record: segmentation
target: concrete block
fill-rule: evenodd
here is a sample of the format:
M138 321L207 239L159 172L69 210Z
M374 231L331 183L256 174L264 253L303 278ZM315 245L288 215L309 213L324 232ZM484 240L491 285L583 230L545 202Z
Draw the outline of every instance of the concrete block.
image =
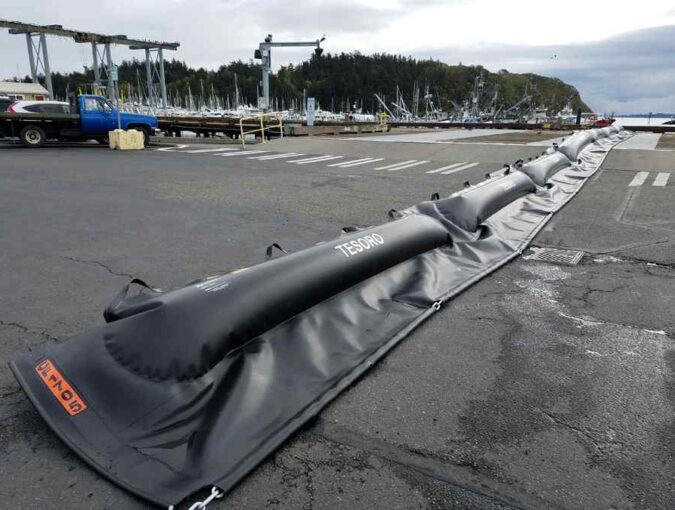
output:
M111 149L128 150L139 150L144 149L144 137L142 132L134 129L126 130L117 129L109 132L109 145Z

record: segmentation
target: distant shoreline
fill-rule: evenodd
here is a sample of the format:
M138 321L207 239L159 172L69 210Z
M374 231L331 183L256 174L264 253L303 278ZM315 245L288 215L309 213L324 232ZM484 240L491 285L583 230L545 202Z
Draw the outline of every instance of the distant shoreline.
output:
M640 117L636 116L614 116L615 120L617 124L625 126L647 126L652 125L656 126L661 125L668 121L673 117L656 117L652 116L651 119L647 116Z
M649 118L651 114L647 113L641 113L637 114L615 114L615 118ZM659 118L671 119L675 119L675 113L652 113L651 116L652 119Z

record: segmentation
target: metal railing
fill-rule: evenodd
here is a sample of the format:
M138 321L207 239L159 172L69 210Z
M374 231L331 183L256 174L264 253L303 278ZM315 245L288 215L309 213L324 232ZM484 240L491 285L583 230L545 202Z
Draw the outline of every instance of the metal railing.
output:
M239 120L241 142L243 147L245 147L245 135L250 134L254 134L260 132L261 134L262 143L266 143L265 135L265 131L278 128L280 133L280 137L283 138L283 121L279 113L275 112L271 112L267 113L259 114L247 117L241 117ZM244 130L244 121L259 121L259 127L257 127L257 122L255 129ZM279 124L272 124L266 123L266 118L272 118L277 120Z

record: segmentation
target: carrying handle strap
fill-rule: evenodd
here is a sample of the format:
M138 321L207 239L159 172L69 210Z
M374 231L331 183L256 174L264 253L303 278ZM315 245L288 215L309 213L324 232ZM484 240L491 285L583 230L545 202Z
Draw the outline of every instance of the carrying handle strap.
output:
M437 192L436 192L432 194L430 198L431 201L435 201L440 199L440 194Z
M387 214L388 214L389 218L393 220L403 217L403 214L398 211L395 209L390 209Z
M341 232L346 234L361 231L371 227L364 225L353 224L351 225L345 226L341 228Z
M130 287L135 284L143 287L155 293L159 293L163 292L162 289L156 288L149 285L146 282L139 278L134 278L127 283L115 297L112 301L107 308L114 308L126 298Z
M115 311L120 304L127 298L127 295L131 285L138 285L143 287L155 293L159 293L163 292L161 289L149 286L146 282L139 278L134 277L125 285L104 310L104 318L108 319L110 313Z
M275 248L285 254L289 254L288 253L281 245L277 243L273 243L266 248L266 255L265 255L267 260L271 259L273 256L273 252Z

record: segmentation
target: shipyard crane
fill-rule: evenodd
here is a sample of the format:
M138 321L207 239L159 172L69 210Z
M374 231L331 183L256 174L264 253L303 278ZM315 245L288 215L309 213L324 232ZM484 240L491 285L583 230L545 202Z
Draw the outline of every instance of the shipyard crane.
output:
M264 41L259 44L259 48L254 53L254 58L261 60L262 68L262 75L263 97L260 98L261 102L260 107L264 110L269 110L269 76L271 72L271 47L298 47L315 46L315 55L320 56L324 52L320 45L325 39L325 35L314 41L272 42L272 34L268 34Z
M9 20L0 19L0 28L9 29L9 34L24 35L26 39L31 73L31 78L34 83L39 83L39 75L43 75L50 97L54 98L46 39L46 35L51 35L73 39L77 43L90 43L92 49L94 82L95 86L101 86L103 73L106 79L106 92L111 99L116 95L112 82L113 66L111 52L111 45L117 45L126 46L133 50L145 50L148 93L149 103L156 106L158 101L157 95L153 87L154 82L160 83L162 105L165 109L167 105L163 50L177 50L180 44L176 42L153 41L131 38L123 34L113 35L107 35L65 28L61 25L56 24L48 25L40 25Z

